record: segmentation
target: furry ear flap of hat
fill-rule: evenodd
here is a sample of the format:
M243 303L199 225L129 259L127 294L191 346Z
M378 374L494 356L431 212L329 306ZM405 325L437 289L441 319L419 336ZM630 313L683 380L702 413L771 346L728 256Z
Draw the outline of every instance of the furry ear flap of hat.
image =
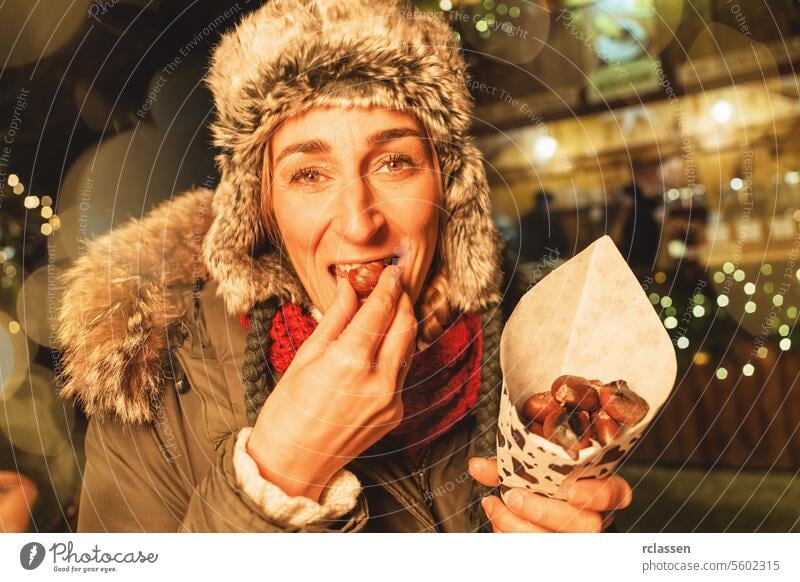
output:
M214 218L203 244L204 261L230 314L246 312L256 303L273 296L310 307L311 302L287 258L269 240L261 215L261 174L265 145L278 123L314 107L376 107L406 111L416 116L426 129L436 150L443 178L443 230L438 244L439 259L448 274L450 306L456 311L478 311L500 300L499 237L491 217L489 194L482 159L468 133L473 105L468 91L466 66L451 28L440 16L419 11L402 0L274 0L244 17L237 27L224 35L215 49L206 82L213 94L218 114L210 127L220 152L216 159L222 177L213 197Z

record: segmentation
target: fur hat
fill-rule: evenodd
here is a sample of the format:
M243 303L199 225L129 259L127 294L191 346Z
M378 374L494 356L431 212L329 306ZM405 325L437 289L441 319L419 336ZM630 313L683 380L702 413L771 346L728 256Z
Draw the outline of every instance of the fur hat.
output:
M468 134L473 106L467 87L467 71L452 30L438 14L421 12L401 1L337 0L273 0L249 15L215 47L207 82L215 99L217 115L211 126L215 145L222 151L216 158L222 177L213 198L214 219L203 246L204 260L231 315L247 311L257 302L275 296L312 308L311 302L289 261L270 243L260 214L261 172L266 141L278 123L311 108L329 106L374 106L411 112L423 124L435 146L443 179L444 223L438 249L439 260L448 274L451 308L474 312L500 300L499 237L492 221L488 189L480 154Z

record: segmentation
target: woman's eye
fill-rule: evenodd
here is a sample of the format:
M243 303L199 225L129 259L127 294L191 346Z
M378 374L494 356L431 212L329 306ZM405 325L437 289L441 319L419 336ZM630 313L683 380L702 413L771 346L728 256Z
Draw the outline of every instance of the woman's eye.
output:
M395 155L381 161L379 168L376 173L395 173L410 169L415 167L414 162L410 157L399 155Z
M321 174L317 168L304 168L294 173L291 178L291 182L294 183L315 184L319 182L321 178Z

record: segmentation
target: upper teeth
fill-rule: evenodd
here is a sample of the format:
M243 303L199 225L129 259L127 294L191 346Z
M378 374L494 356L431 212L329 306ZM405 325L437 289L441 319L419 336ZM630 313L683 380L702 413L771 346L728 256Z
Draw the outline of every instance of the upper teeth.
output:
M365 263L357 263L355 264L339 264L336 266L339 270L348 271L348 272L351 270L362 266Z
M353 269L359 268L368 263L375 262L379 260L385 263L390 262L390 259L379 259L375 261L370 261L363 263L343 264L345 263L337 264L336 263L335 268L343 271L348 272Z

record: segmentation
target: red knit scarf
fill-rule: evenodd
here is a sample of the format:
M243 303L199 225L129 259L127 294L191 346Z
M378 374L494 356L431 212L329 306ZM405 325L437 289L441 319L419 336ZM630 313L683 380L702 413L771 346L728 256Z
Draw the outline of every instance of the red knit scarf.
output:
M404 447L412 458L416 458L423 449L434 440L445 433L477 404L480 381L480 365L482 354L482 330L479 313L462 313L435 342L415 354L403 388L404 420L391 434ZM269 359L274 370L284 374L297 350L316 328L317 321L294 303L285 303L273 318L270 334L273 341ZM243 325L249 330L250 322L246 314L240 317Z

